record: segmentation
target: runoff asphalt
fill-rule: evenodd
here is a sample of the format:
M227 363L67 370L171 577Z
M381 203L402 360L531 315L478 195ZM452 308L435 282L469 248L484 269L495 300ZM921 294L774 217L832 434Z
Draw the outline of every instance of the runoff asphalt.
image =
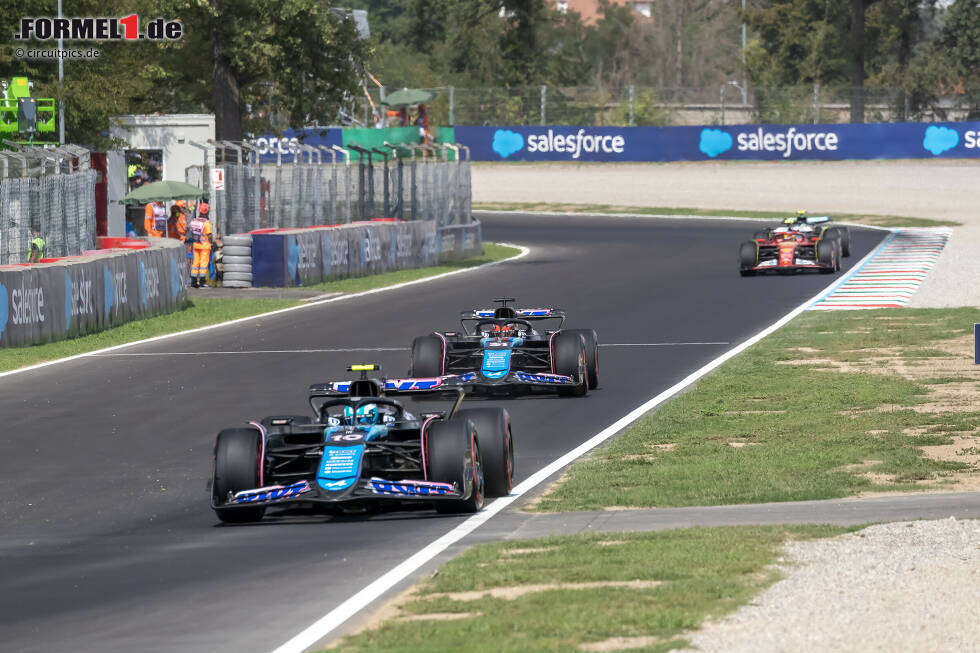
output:
M131 652L270 651L465 518L423 510L337 517L273 510L260 524L240 526L220 525L210 510L205 490L213 439L218 430L269 414L306 413L309 383L347 377L343 367L352 362L380 362L389 377L406 373L412 338L435 329L454 329L460 309L490 306L492 297L515 296L520 306L566 308L570 316L567 327L595 327L600 337L600 387L583 398L537 398L493 401L511 410L518 482L717 356L768 326L838 277L816 274L743 278L737 274L736 247L759 226L754 221L483 215L485 240L528 245L531 254L519 260L430 282L137 346L0 378L0 650L9 651ZM882 240L886 232L853 228L853 254L844 264L851 267Z

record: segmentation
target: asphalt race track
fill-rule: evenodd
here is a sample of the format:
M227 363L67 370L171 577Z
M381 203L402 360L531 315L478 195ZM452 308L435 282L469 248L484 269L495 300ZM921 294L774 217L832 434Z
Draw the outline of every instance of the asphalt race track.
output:
M302 352L338 348L408 348L413 337L435 329L452 329L460 309L489 305L492 296L514 295L522 306L557 306L570 311L569 327L594 327L600 335L600 388L585 398L504 400L513 417L519 481L732 346L760 331L838 277L818 274L741 278L737 272L737 245L754 231L758 223L631 218L539 217L510 215L484 217L486 240L528 245L533 251L521 260L432 282L158 342L0 378L0 492L0 649L6 651L141 652L160 651L270 652L378 576L464 519L427 511L334 517L305 513L275 513L257 525L218 526L205 491L213 439L218 429L268 414L308 412L305 391L311 382L347 377L343 367L350 362L380 362L390 377L405 374L409 351ZM880 242L886 232L853 228L853 255L844 262L852 266Z

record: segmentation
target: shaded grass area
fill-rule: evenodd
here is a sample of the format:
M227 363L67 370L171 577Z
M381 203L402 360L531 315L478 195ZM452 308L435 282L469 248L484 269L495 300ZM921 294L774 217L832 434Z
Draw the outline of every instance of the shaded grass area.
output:
M543 211L567 213L619 213L641 215L702 216L758 218L781 220L793 214L793 212L752 211L720 209L695 209L671 207L643 207L600 204L578 204L523 202L494 202L492 203L473 203L473 209L491 211ZM830 215L834 220L886 227L922 227L961 226L963 223L947 220L938 220L904 216L878 215L809 211L810 215Z
M447 262L432 267L393 271L375 275L330 281L310 286L303 286L301 290L314 290L326 292L337 292L352 293L419 279L456 270L469 268L504 259L518 254L520 249L499 244L484 242L483 247L483 255L456 261Z
M889 373L841 372L825 361L856 362L880 356L883 348L897 349L914 364L916 357L935 353L927 345L971 333L980 309L891 309L880 311L809 312L725 364L686 393L643 418L621 436L571 468L566 477L541 500L538 511L591 510L614 506L640 507L714 505L841 498L869 490L913 490L935 488L965 463L927 459L918 446L952 443L950 433L980 428L980 412L939 413L917 412L911 407L925 402L930 388L947 380L938 377L926 386ZM891 483L874 483L867 474L888 475ZM809 364L778 364L803 360Z
M189 300L185 309L169 314L127 323L115 328L78 338L29 347L0 349L0 372L46 361L79 354L129 342L209 325L300 304L299 300L283 299L236 299L197 298Z
M377 628L344 639L335 650L347 652L484 651L495 653L534 651L575 651L579 645L619 637L651 637L649 644L630 651L666 651L685 647L684 631L696 628L707 618L730 613L779 577L769 568L786 539L808 539L837 535L848 530L832 526L699 528L650 533L626 534L593 534L476 545L440 568L438 574L424 582L410 601L401 606L399 617L385 621ZM583 589L546 589L510 599L484 596L470 601L444 595L448 593L524 585L603 581L607 582L660 581L655 587L595 587ZM410 616L450 613L473 615L461 619L405 620Z
M0 371L5 371L152 337L210 325L301 304L302 300L286 298L196 298L189 301L184 309L170 314L127 323L118 327L83 337L29 347L0 349ZM304 290L317 289L326 292L358 292L437 275L452 270L468 268L516 255L520 249L484 242L484 255L432 267L406 270L326 283L304 288Z

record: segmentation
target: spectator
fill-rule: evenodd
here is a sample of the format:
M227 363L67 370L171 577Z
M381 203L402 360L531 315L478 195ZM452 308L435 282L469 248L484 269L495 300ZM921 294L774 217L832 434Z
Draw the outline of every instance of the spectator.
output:
M171 208L167 224L168 237L184 241L187 230L187 225L185 216L186 204L185 200L177 200Z
M125 234L127 238L136 238L137 234L134 226L131 220L127 217L125 224Z
M419 128L421 138L426 146L429 142L429 117L427 113L427 109L425 104L420 104L418 108L418 112L415 123Z
M32 228L31 231L32 239L29 246L28 257L28 263L36 263L45 257L46 244L44 239L40 235L38 228Z
M147 236L161 238L165 237L167 232L167 211L163 201L155 201L145 205L144 218L144 225Z

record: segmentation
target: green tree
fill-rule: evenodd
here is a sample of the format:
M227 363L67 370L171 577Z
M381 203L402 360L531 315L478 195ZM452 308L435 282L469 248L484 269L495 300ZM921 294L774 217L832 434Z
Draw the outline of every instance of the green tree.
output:
M968 102L972 107L967 117L974 120L980 119L980 5L974 0L956 0L947 11L940 43L946 51L950 67L950 80L962 89Z

